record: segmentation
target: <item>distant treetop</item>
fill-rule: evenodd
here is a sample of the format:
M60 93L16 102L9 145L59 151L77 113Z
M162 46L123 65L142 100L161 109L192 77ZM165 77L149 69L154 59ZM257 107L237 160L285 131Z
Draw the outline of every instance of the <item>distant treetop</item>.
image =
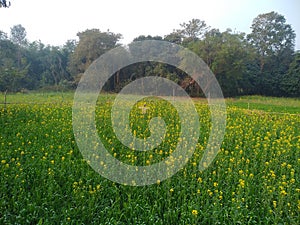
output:
M2 0L0 0L0 8L4 7L5 8L11 7L9 6L11 5L10 1Z

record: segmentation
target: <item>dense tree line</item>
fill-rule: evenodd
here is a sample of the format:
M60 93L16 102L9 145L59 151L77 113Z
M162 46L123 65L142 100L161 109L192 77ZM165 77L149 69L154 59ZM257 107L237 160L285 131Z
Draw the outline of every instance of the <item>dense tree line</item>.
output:
M7 90L12 92L28 89L28 90L37 89L46 86L56 86L65 82L72 81L72 77L68 70L68 66L70 54L73 52L76 45L75 41L68 41L64 46L60 47L45 45L39 41L29 43L26 38L26 29L20 25L17 25L11 28L11 32L9 37L4 33L0 31L0 91Z
M225 96L251 95L255 94L275 96L287 96L300 97L300 53L294 51L295 39L295 33L282 15L275 12L258 15L253 21L250 34L235 32L229 29L223 32L208 26L201 19L196 19L180 24L180 28L164 36L147 36L141 35L132 41L153 40L162 40L172 42L184 46L199 55L214 73L221 86ZM82 75L92 62L104 53L118 46L122 35L108 31L103 32L98 29L90 29L77 34L79 40L69 40L62 46L55 46L45 45L39 41L28 42L25 28L21 25L14 25L9 35L0 30L0 91L16 91L49 88L59 89L64 88L75 88ZM123 68L110 79L105 86L105 90L115 92L120 90L128 83L140 77L147 76L160 76L168 78L181 85L186 91L195 96L201 96L201 90L191 78L178 69L171 66L152 62L144 62Z

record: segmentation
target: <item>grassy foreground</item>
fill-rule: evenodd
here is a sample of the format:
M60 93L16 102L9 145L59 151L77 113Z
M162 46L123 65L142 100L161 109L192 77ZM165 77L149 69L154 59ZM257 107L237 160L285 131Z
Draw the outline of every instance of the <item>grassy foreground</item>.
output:
M135 187L117 184L102 177L91 168L81 154L75 142L72 126L72 103L73 93L38 93L7 95L7 105L0 104L0 224L299 224L300 217L300 100L258 97L251 97L227 100L227 126L222 148L211 166L202 172L197 169L208 139L210 121L208 108L204 101L195 100L195 105L200 117L200 137L193 156L182 170L167 180L149 186ZM141 155L127 149L118 141L110 128L110 111L113 101L114 95L100 95L98 103L98 131L102 141L115 157L129 164L149 165L163 159L172 153L173 138L168 140L149 153ZM161 102L154 102L161 113L168 112L163 117L170 125L169 131L176 139L178 130L172 128L172 123L176 128L177 120L176 115L169 113L170 106ZM136 135L148 135L147 124L139 113L132 113L132 121L139 124L132 126ZM0 94L0 103L2 103L4 96Z

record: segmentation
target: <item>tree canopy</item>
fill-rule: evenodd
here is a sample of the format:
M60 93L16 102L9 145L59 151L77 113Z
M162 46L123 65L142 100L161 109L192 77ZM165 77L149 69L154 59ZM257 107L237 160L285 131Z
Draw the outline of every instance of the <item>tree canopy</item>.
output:
M0 0L0 9L2 7L6 8L10 7L11 4L10 1L2 0Z
M70 71L76 78L77 81L93 61L106 52L115 47L116 47L118 42L122 36L120 34L116 34L108 31L106 32L102 32L98 29L91 29L83 32L80 32L76 35L79 37L79 41L74 50L74 52L70 55L69 68Z
M275 12L268 13L259 15L254 19L251 27L252 31L248 36L248 39L253 46L254 46L258 53L260 57L260 67L262 71L268 57L274 56L278 56L286 51L293 52L294 48L295 37L295 33L290 25L286 23L286 19L281 15Z

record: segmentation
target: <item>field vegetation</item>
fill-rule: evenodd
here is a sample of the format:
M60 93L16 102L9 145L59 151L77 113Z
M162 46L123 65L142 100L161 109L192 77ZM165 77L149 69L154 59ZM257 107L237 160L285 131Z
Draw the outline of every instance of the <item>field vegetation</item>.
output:
M227 128L222 147L214 162L204 171L198 171L198 165L208 140L210 116L206 101L202 99L194 99L195 105L200 117L200 137L193 156L183 169L170 178L152 185L139 187L120 185L102 177L91 168L81 154L74 138L72 126L72 103L73 93L37 93L8 95L6 105L0 103L0 224L298 224L300 220L300 99L269 98L256 96L233 99L227 99ZM109 128L110 116L109 110L112 105L115 95L103 94L98 99L98 131L102 141L116 158L130 164L149 165L171 154L172 138L168 139L165 143L149 153L141 155L124 148ZM170 115L170 105L163 102L151 99L153 106L160 106L148 114L152 116L159 111L167 122L177 127L176 114ZM137 111L130 115L137 125L132 127L138 135L148 135L147 125L142 114ZM168 129L176 137L177 129ZM0 95L1 102L4 96Z

